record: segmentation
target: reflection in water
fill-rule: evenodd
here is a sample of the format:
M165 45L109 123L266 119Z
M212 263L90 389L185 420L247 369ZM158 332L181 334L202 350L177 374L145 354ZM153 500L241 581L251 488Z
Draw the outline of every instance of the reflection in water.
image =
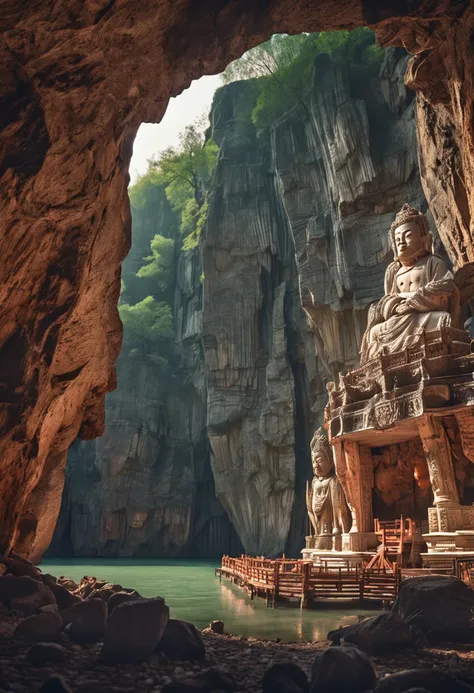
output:
M358 616L374 613L348 608L319 608L315 610L300 609L298 604L283 606L274 609L266 607L265 600L256 598L252 601L245 591L224 580L220 581L214 576L215 562L180 560L102 559L97 560L85 559L58 560L48 559L42 567L44 571L57 575L65 575L77 581L84 575L94 575L112 582L137 589L144 597L163 596L170 607L172 617L188 620L201 628L206 627L211 620L223 620L226 632L247 637L251 636L269 639L279 638L284 641L309 641L326 639L327 632L341 625L357 622Z

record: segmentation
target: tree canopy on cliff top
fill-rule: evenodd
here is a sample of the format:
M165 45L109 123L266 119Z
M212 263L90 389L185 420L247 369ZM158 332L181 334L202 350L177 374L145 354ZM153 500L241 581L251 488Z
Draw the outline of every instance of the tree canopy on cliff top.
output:
M182 245L184 250L188 250L196 246L204 223L207 210L206 200L215 167L217 162L218 148L215 142L211 139L206 140L205 131L208 124L207 116L203 116L187 127L179 137L179 146L166 148L158 157L150 161L150 171L159 183L165 187L166 195L172 206L181 216L181 232L183 239Z
M309 101L310 91L313 80L313 70L316 56L327 53L335 63L341 65L350 65L355 60L378 72L383 51L376 46L373 32L364 27L351 31L323 32L295 35L275 35L268 41L250 50L239 59L231 63L223 74L224 84L241 79L256 79L259 89L259 94L252 115L252 120L258 128L268 128L282 115L296 106L306 112Z

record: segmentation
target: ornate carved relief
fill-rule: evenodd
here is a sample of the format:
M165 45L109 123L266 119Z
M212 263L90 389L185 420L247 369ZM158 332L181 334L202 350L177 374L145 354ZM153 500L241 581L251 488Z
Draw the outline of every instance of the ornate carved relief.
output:
M430 416L425 416L418 422L418 426L426 457L434 496L434 506L454 506L459 505L459 498L456 485L450 447L441 419Z
M472 462L474 462L474 414L473 409L469 408L456 413L456 419L458 424L461 437L462 448L465 456Z

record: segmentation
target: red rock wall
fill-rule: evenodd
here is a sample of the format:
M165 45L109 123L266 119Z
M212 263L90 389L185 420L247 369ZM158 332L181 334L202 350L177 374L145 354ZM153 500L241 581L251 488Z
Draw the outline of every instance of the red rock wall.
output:
M76 435L86 438L100 435L103 425L103 397L114 385L114 363L120 347L121 329L116 306L120 282L120 264L129 247L130 221L126 185L134 135L141 121L160 121L170 96L178 94L194 78L219 71L230 61L275 32L296 32L355 27L365 23L389 30L395 40L398 28L408 26L414 35L419 28L418 16L434 20L421 28L429 36L442 27L436 50L446 71L443 81L449 96L448 102L431 106L441 124L448 111L458 155L467 205L460 186L441 205L447 216L441 230L443 240L459 224L450 249L464 263L473 253L466 213L458 215L456 209L472 209L473 146L472 141L472 56L469 52L469 30L453 29L454 13L463 11L468 28L472 23L474 3L384 0L203 0L198 3L191 0L64 0L5 1L0 9L2 36L0 59L0 218L3 224L0 245L0 552L13 544L23 553L38 558L49 542L58 508L66 450ZM425 186L436 194L438 182L426 174ZM436 130L433 151L443 146ZM455 189L455 167L448 177ZM423 135L422 149L429 147Z

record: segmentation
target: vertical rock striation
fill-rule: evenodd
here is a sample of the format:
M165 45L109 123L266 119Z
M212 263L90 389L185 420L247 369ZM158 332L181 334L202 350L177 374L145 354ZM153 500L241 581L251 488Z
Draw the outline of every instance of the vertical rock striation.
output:
M326 401L325 384L338 371L357 364L368 304L382 296L384 271L391 256L386 235L396 209L406 202L425 208L417 169L414 100L402 82L407 60L402 51L389 49L379 74L356 62L344 68L323 55L316 61L310 103L304 116L297 108L278 121L270 132L257 132L250 116L257 96L253 81L236 82L218 91L211 114L212 134L220 149L209 205L209 215L199 251L177 252L174 303L176 348L171 385L166 390L146 363L128 373L119 360L119 390L108 398L106 436L92 444L78 443L71 453L64 502L53 551L67 550L86 555L207 555L239 549L230 521L247 552L259 554L299 553L305 531L304 486L311 473L309 441ZM134 214L134 247L123 268L127 292L137 291L142 280L134 277L153 234L176 224L159 193L151 218Z
M285 550L290 530L298 463L307 474L309 441L304 442L302 459L296 460L295 435L295 384L291 362L288 332L289 325L296 325L296 342L303 342L305 327L297 294L297 278L292 240L274 176L270 174L271 153L269 135L258 136L250 116L257 96L252 81L232 83L217 93L211 117L214 137L220 150L203 246L204 295L203 336L208 382L208 431L217 496L225 507L247 552L271 555Z
M231 547L238 552L240 544L222 507L215 497L206 432L206 390L200 341L202 292L200 254L196 250L176 255L173 307L176 343L171 361L172 372L166 382L150 360L131 361L127 354L122 354L118 362L119 388L107 398L105 431L102 437L92 442L76 441L69 454L62 508L50 553L54 555L98 556L134 556L217 555ZM150 251L150 242L155 233L178 234L177 221L161 188L156 187L145 210L133 209L134 241L131 252L124 264L125 294L138 300L155 289L153 280L135 276Z
M318 410L325 404L324 383L345 369L358 363L361 337L365 328L368 305L382 295L384 273L391 254L386 236L395 212L405 201L426 210L418 174L413 98L402 83L407 59L402 51L387 50L379 75L356 63L344 68L334 65L326 54L316 60L311 101L307 118L290 114L275 126L273 137L273 167L281 185L283 201L291 224L300 283L301 302L307 314L318 357L318 389L322 396Z

